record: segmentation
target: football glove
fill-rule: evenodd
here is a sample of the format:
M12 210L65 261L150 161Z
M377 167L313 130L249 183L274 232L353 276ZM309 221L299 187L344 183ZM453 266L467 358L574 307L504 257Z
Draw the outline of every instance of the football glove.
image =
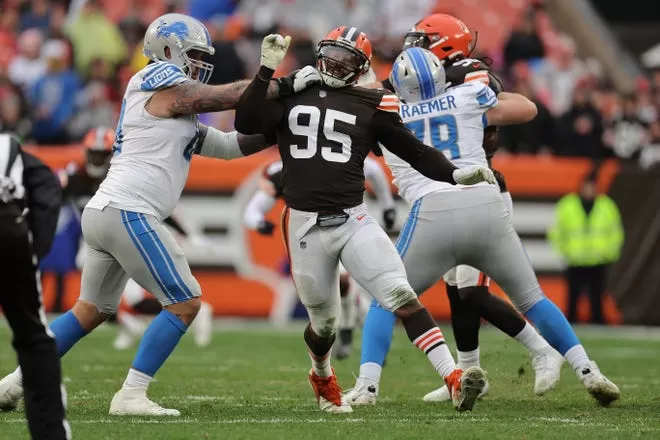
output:
M261 65L271 69L275 70L284 58L288 49L291 40L291 36L284 37L278 34L270 34L263 39L261 47Z
M393 228L396 218L396 211L394 208L390 208L383 211L383 219L385 227L387 230L391 230Z
M473 185L484 181L495 185L496 180L492 171L486 167L474 165L470 165L462 168L459 168L453 171L453 177L456 183L466 185Z
M278 85L279 97L286 97L318 84L322 82L321 76L315 67L309 65L297 70L296 70L288 77L277 78L276 81Z
M267 220L261 220L257 225L257 232L262 235L268 236L272 235L274 228L274 224L271 222Z

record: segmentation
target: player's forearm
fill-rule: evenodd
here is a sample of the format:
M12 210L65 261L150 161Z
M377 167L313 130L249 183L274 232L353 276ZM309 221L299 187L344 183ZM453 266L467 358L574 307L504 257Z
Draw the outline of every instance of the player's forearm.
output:
M264 133L263 120L264 122L263 111L267 97L267 91L274 71L266 67L262 66L255 77L249 84L240 98L236 107L235 123L235 127L240 133L247 134L251 134Z
M263 135L243 135L235 131L226 133L211 127L200 125L200 133L199 148L196 153L202 156L228 160L247 156L263 150L268 147L271 143L267 141Z
M191 81L173 88L174 98L171 109L174 114L180 114L185 115L205 113L223 111L232 109L236 107L242 95L250 84L250 80L241 80L230 84L213 86L196 83ZM279 95L278 86L275 81L271 81L267 84L266 93L266 98L271 99L276 99Z

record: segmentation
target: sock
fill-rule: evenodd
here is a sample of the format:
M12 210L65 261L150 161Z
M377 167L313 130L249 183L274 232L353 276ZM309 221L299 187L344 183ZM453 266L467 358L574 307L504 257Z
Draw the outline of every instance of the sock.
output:
M162 310L152 321L145 332L143 337L139 345L132 367L142 373L148 376L153 377L158 370L170 355L187 329L187 326L176 316L167 310Z
M393 336L393 332L396 321L396 316L391 312L383 308L374 300L371 304L363 326L362 343L361 364L372 363L382 366L386 356L390 348Z
M134 369L135 368L130 368L126 378L123 385L123 388L143 389L145 393L153 377Z
M459 351L471 351L475 349L479 346L479 332L481 321L481 317L478 310L468 300L462 300L457 286L446 284L446 289L450 304L451 314L451 323L457 347Z
M564 356L567 361L571 366L576 373L579 373L582 369L586 368L590 368L590 364L588 356L582 345L578 344L570 348L564 355Z
M515 339L519 342L533 354L531 355L535 355L544 351L551 347L546 340L541 336L531 324L527 323L526 324L522 331L515 336Z
M332 369L330 363L330 352L335 339L335 334L333 334L328 338L321 337L312 330L310 322L304 332L304 339L307 345L310 358L312 362L312 369L318 376L324 378L332 376Z
M565 356L569 349L576 346L580 343L571 326L564 315L556 305L546 298L544 298L532 306L525 314L531 321L550 345L560 353Z
M382 366L376 363L371 362L367 362L360 365L359 378L360 379L369 384L374 384L378 386L382 372Z
M434 368L443 378L447 376L456 368L454 360L445 342L443 335L426 308L421 308L402 320L404 327L409 338L420 350L424 352Z
M480 351L478 346L477 348L471 351L466 352L458 350L457 353L458 362L457 364L458 368L465 369L472 366L480 366Z
M65 355L78 341L88 333L82 326L71 310L57 317L49 326L55 337L58 355L61 357Z

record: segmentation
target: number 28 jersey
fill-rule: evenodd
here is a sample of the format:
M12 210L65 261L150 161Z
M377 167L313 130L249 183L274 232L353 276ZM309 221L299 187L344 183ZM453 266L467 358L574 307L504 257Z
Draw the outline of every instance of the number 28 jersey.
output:
M480 82L472 82L450 88L444 93L428 100L400 105L400 114L405 126L414 133L416 137L427 145L442 151L451 162L459 168L471 165L488 166L486 154L483 148L484 130L487 124L485 112L498 103L495 94L487 85ZM464 186L435 181L424 176L389 151L384 148L383 153L387 164L391 170L400 196L409 204L431 192L461 190Z

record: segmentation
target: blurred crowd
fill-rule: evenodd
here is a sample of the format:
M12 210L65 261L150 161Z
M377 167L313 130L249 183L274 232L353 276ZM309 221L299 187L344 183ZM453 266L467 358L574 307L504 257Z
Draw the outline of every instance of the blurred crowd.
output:
M210 61L216 66L211 83L218 84L250 77L258 66L260 40L263 36L274 31L292 35L293 42L281 74L313 62L315 46L327 31L340 24L350 24L364 29L374 45L374 69L379 79L387 77L391 63L401 49L402 37L418 19L432 12L448 12L445 0L327 0L316 2L303 0L3 0L0 10L0 131L14 131L28 141L46 145L57 145L79 141L91 127L115 125L124 88L131 76L149 62L142 54L142 37L149 22L164 12L181 12L193 15L208 25L216 50ZM523 1L520 16L501 45L481 51L479 41L473 56L487 56L509 90L522 93L533 99L539 107L539 116L527 125L503 128L500 138L501 150L513 154L529 154L583 156L594 158L617 157L647 166L660 160L660 70L639 79L636 90L629 94L620 94L610 85L597 61L579 58L573 39L555 32L539 0ZM233 114L202 115L205 122L226 130L233 126ZM476 35L480 29L470 29Z

